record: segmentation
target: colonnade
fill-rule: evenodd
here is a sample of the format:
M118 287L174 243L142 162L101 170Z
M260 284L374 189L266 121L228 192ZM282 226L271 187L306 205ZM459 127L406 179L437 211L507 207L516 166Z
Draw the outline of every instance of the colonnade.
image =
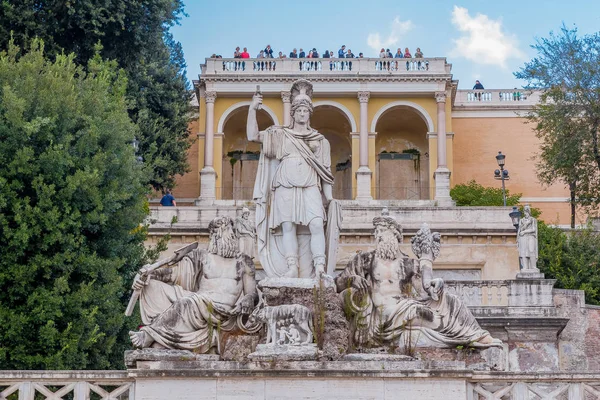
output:
M450 195L450 173L447 160L446 103L446 92L436 92L435 97L437 105L437 130L435 134L437 142L437 166L434 174L435 182L435 199L440 206L447 206L453 204ZM356 200L360 202L367 202L373 199L372 190L373 172L369 166L369 128L368 124L370 91L358 91L357 98L360 107L359 142L358 156L359 164L356 174ZM200 173L200 202L213 202L216 198L216 172L214 166L214 140L215 132L214 127L215 111L214 106L217 96L216 91L205 91L203 96L205 101L205 124L204 165ZM283 124L287 126L291 121L291 92L283 91L281 95L283 110Z

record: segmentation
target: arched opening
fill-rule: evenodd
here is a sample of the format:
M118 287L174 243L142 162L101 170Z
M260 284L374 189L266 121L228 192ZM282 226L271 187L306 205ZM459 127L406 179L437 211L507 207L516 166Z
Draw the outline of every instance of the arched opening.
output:
M351 133L352 126L346 115L339 109L332 105L317 105L314 109L311 120L311 126L325 136L330 143L331 149L331 168L335 178L333 192L334 199L352 199L352 161L351 157L352 153L350 132Z
M375 127L377 134L375 142L377 159L376 172L377 181L376 193L377 199L400 200L414 200L429 199L430 186L429 181L429 149L427 136L428 128L424 118L412 107L405 105L400 105L389 108L378 119Z
M223 125L223 156L221 186L221 199L248 200L252 199L254 184L256 176L260 151L260 143L248 142L246 134L246 126L249 106L245 105L236 109L229 114ZM275 123L267 111L262 109L257 112L257 121L260 130L264 130Z

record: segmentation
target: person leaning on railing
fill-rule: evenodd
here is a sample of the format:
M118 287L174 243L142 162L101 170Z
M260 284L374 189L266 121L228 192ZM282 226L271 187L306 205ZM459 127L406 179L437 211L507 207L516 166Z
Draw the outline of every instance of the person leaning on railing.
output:
M484 86L481 84L479 80L476 80L474 87L473 85L473 90L484 90ZM477 92L473 95L475 95L475 99L476 97L480 102L481 100L481 92Z

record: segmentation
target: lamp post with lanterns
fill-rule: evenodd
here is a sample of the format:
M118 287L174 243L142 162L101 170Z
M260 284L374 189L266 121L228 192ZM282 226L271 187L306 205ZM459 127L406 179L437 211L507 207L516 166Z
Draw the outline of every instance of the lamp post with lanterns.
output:
M505 181L510 179L508 170L504 169L505 161L505 157L500 150L496 158L497 162L500 169L496 169L494 172L494 179L501 180L502 182L503 205L506 206L506 196Z

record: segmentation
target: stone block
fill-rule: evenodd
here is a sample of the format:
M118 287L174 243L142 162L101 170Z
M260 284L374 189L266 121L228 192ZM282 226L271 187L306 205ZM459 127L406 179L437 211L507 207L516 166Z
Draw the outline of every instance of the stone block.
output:
M200 360L205 361L219 361L219 355L215 354L197 354L187 350L174 350L166 349L148 348L146 349L125 351L125 365L129 368L136 368L138 362L143 362L148 361L153 362L176 361L196 361Z
M315 331L315 336L317 343L321 342L322 346L320 354L326 360L337 360L347 353L350 332L349 325L344 313L342 302L336 292L335 288L331 283L323 280L323 286L316 279L278 279L268 278L259 282L259 287L263 294L264 299L267 305L272 306L287 304L299 304L309 308L313 312ZM324 323L321 328L320 317L324 317ZM314 301L318 299L318 304Z
M224 334L222 340L223 348L221 352L221 359L225 361L236 361L241 362L246 361L248 355L255 351L259 341L259 335Z
M316 344L300 345L270 345L260 344L256 347L256 351L248 355L248 358L253 361L305 361L316 360L318 356L318 349Z
M539 342L535 343L527 342L515 342L510 344L509 361L509 367L510 371L529 372L554 372L559 370L559 355L556 343L549 343Z

